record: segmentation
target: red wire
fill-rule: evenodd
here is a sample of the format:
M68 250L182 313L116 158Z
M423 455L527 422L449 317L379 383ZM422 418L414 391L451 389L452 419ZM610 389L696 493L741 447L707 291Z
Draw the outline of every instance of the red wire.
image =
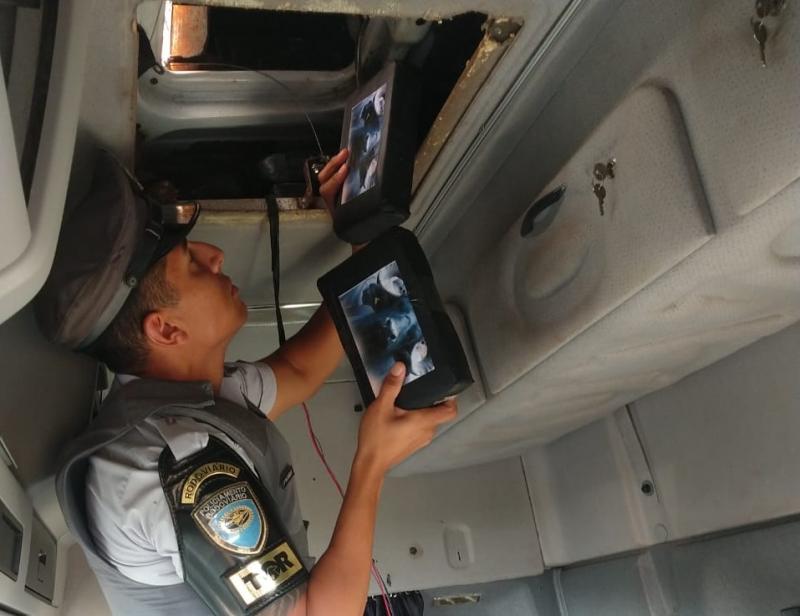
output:
M303 401L302 406L304 411L310 439L315 450L319 458L342 499L344 498L344 491L334 472L327 461L319 441L314 430L307 404ZM379 572L376 564L372 560L371 567L371 571L372 575L379 587L382 597L386 616L393 616L388 596L388 591Z

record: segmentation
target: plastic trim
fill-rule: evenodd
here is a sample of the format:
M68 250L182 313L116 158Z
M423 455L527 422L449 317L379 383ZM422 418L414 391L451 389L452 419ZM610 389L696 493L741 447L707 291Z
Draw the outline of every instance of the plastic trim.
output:
M44 283L52 264L63 214L77 129L83 83L83 75L89 31L90 16L95 0L77 0L61 4L57 29L50 86L28 207L28 213L31 233L30 241L17 259L0 271L0 324L30 301Z

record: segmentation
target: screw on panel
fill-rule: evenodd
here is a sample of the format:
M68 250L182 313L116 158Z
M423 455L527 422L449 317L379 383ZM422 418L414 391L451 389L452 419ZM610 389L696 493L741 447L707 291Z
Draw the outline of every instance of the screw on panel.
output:
M653 495L655 493L654 484L649 480L644 480L641 485L641 491L644 495L649 496Z
M516 36L523 24L507 18L501 18L490 21L485 27L489 38L498 43L503 43Z

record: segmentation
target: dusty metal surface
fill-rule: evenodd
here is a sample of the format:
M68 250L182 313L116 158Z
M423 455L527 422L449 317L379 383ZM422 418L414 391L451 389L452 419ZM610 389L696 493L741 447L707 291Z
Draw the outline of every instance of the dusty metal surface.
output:
M524 16L530 11L530 2L523 0L367 0L191 0L186 4L196 4L256 9L336 13L347 14L358 14L391 17L412 17L430 20L446 18L462 13L472 11L486 13L492 15L503 15Z
M257 225L266 221L266 202L262 199L220 199L218 200L203 200L199 202L202 208L200 218L201 223L211 225ZM312 222L328 222L330 218L326 210L318 209L291 209L287 208L279 210L279 220L281 225L291 225ZM295 202L298 200L293 198L288 199L278 198L279 208L282 202ZM289 203L285 203L284 206L289 206Z
M520 22L506 18L487 21L485 34L466 66L434 122L416 156L412 185L412 192L418 187L466 110L498 62L515 38L521 26Z

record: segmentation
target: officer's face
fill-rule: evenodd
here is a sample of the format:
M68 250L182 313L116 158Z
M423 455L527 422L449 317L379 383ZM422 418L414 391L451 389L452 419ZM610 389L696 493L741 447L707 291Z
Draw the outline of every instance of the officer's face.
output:
M224 252L217 247L206 243L189 241L177 246L167 255L166 278L178 291L179 299L177 306L172 307L173 318L179 321L178 326L185 330L191 341L201 348L210 348L227 343L246 321L247 308L239 296L238 289L222 271Z

